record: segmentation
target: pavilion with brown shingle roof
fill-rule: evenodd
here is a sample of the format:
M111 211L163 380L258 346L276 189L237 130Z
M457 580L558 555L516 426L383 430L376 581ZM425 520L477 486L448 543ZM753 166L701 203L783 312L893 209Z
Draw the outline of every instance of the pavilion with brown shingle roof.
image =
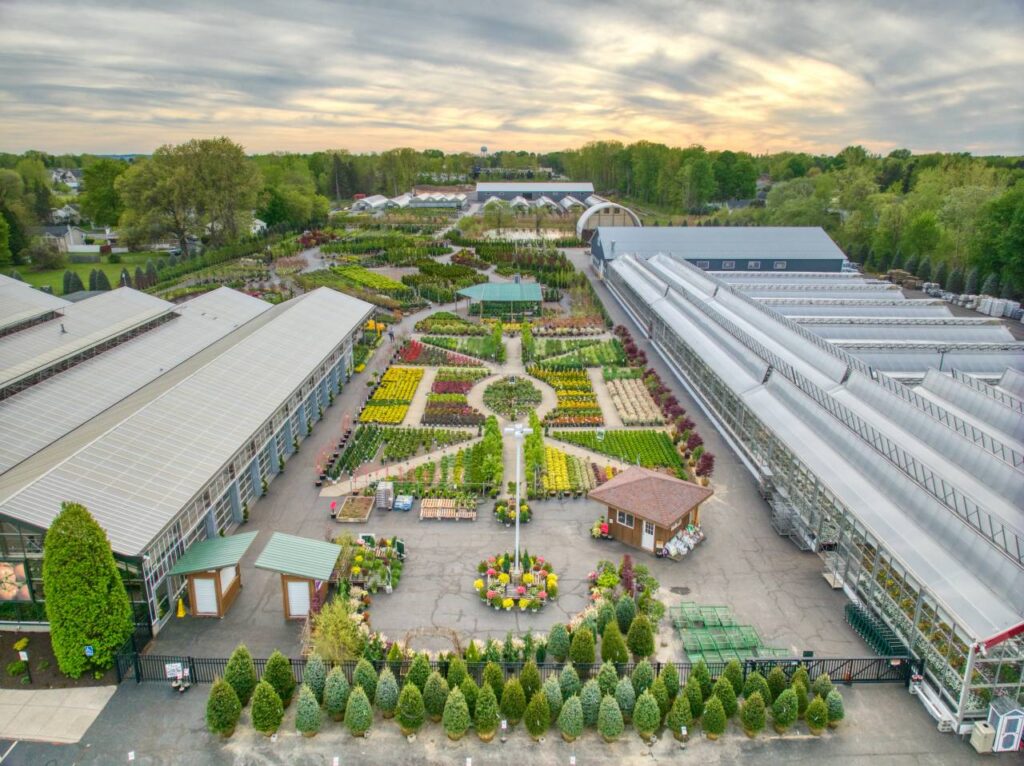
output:
M588 497L606 505L609 534L627 545L654 552L689 524L699 524L700 505L714 493L711 489L655 471L640 467L631 467L588 493Z

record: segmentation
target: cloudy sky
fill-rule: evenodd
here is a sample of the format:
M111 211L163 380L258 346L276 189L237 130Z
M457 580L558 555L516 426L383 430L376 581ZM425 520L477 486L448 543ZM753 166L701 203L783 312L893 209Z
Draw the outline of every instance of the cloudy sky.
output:
M533 2L377 0L243 0L133 0L0 0L0 150L139 152L198 136L229 135L253 152L339 148L362 151L401 146L475 151L478 147L553 150L600 139L647 140L761 152L787 149L832 152L858 142L878 152L898 148L1024 154L1024 0L919 2L836 0L797 2L650 0Z

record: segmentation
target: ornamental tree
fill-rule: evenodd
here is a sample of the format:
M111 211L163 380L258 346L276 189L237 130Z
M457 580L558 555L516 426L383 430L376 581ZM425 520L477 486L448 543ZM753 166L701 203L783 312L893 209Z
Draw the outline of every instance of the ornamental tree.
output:
M740 694L744 686L742 667L739 660L733 659L728 662L723 672L723 676L728 679L736 695Z
M601 702L598 717L598 729L604 739L609 742L615 741L622 733L624 729L623 715L615 699L611 696L605 696Z
M845 715L843 700L839 691L834 689L826 696L826 702L828 717L828 723L830 728L834 728L844 719Z
M808 697L807 689L803 684L798 681L794 681L791 686L792 689L796 697L798 709L798 718L803 719L806 712L809 700Z
M290 661L279 651L275 650L267 661L263 674L262 679L272 686L280 699L283 706L288 707L294 694L296 683Z
M650 687L654 680L654 673L653 668L648 660L644 659L639 662L634 669L631 678L635 693L637 697L644 691Z
M399 689L396 679L390 667L384 667L380 674L375 692L374 705L382 714L384 718L391 718L397 706Z
M698 679L691 675L686 684L683 691L689 704L694 720L698 719L702 716L704 707L703 695L701 689Z
M546 732L550 725L550 711L545 693L538 690L531 697L524 714L524 724L529 734L536 740Z
M244 644L239 644L232 653L226 665L224 679L234 690L243 708L249 703L258 680L252 657L247 648Z
M726 676L722 675L715 683L713 689L713 695L717 697L721 702L726 718L731 718L737 712L737 700L735 692L729 680Z
M600 688L602 697L608 694L614 695L614 691L619 679L618 673L614 665L607 661L602 664L598 673L596 679Z
M790 679L790 686L794 683L800 683L806 691L811 689L811 684L809 674L805 666L801 664L793 673Z
M633 619L626 638L626 645L635 658L647 658L654 654L654 639L652 627L646 615L640 614Z
M373 719L373 712L365 688L361 686L354 686L349 697L345 713L344 724L353 737L362 737L370 729Z
M482 685L487 685L491 686L496 698L500 699L502 693L505 685L505 679L504 672L501 667L495 662L488 662L484 669L482 677Z
M596 679L590 679L583 686L579 696L582 706L585 726L591 727L596 725L599 709L603 696L599 685Z
M654 681L648 690L654 697L658 703L660 714L662 718L667 714L670 706L670 699L663 678L659 675Z
M819 696L815 696L814 700L809 703L805 715L808 726L812 734L820 734L823 729L828 725L828 711L826 702Z
M405 682L415 684L419 689L422 694L427 680L431 672L430 662L427 656L424 652L420 652L413 658L406 675Z
M313 690L304 683L300 688L296 711L296 730L307 736L312 736L321 729L322 721L322 712Z
M559 675L559 684L561 689L563 701L570 697L580 693L581 685L579 677L572 663L568 663L563 668Z
M621 596L616 603L616 618L620 632L624 635L628 633L629 629L636 614L636 604L628 593Z
M470 717L467 703L459 688L455 688L447 696L442 716L443 726L449 739L458 740L463 736L470 726Z
M377 681L378 681L377 674L372 664L366 658L360 658L353 673L352 691L354 692L355 687L361 687L364 691L368 700L375 697Z
M657 701L650 691L645 691L637 698L632 717L634 727L642 739L649 740L660 724L661 716Z
M438 671L433 671L428 678L423 693L424 706L429 717L436 722L441 720L443 714L445 703L449 694L448 684Z
M678 740L682 740L682 726L688 729L692 726L693 720L688 700L685 694L678 694L674 700L665 721L666 726L670 729Z
M618 625L617 621L613 620L606 625L602 635L601 650L601 657L603 661L617 663L626 663L629 659L627 646Z
M662 668L658 678L662 679L670 700L674 700L679 694L681 687L678 669L674 663L668 662Z
M133 632L132 608L105 532L82 505L64 502L61 511L53 521L45 537L43 556L43 580L45 584L45 606L53 651L61 671L74 679L90 668L105 669L112 665L116 653ZM93 657L85 657L84 646L93 646Z
M767 679L772 702L785 690L790 686L784 672L780 667L776 666L770 672ZM766 705L768 701L766 698Z
M559 715L563 706L563 701L561 689L556 676L552 675L545 679L542 685L542 690L547 698L550 713L551 723L555 722Z
M335 667L328 674L325 682L324 695L324 702L327 714L335 721L342 721L350 690L349 684L343 670L339 667Z
M534 694L540 690L542 683L538 667L535 661L531 659L523 666L519 676L519 681L523 688L524 694L528 700L532 700Z
M467 666L464 660L460 657L455 656L450 660L448 667L446 676L450 689L460 688L463 681L467 676Z
M812 691L814 695L822 698L823 700L827 698L833 687L829 674L825 673L820 673L815 679L812 685Z
M407 736L416 732L422 727L425 719L425 710L422 695L418 687L411 683L405 683L400 694L395 717L403 734Z
M501 696L500 709L503 717L507 720L509 727L514 727L522 718L527 704L522 686L517 678L511 678L506 685Z
M702 697L705 701L711 696L713 684L706 662L701 658L692 668L690 676L696 679L700 687Z
M480 689L475 682L472 677L467 674L458 687L462 693L467 705L471 719L475 716L476 704L480 694ZM454 689L450 684L450 688Z
M748 736L754 736L764 728L766 723L766 706L760 692L755 691L745 698L740 710L740 719L742 727Z
M628 720L632 715L635 705L636 695L630 678L622 677L617 684L614 695L617 704L623 717Z
M797 720L798 712L798 702L796 694L792 688L787 688L780 693L773 703L771 708L774 727L779 733L783 733Z
M616 622L615 606L611 600L603 600L601 605L598 610L597 617L597 633L603 636L608 624L612 622Z
M323 696L327 673L327 668L323 659L317 654L311 655L306 664L303 675L303 683L310 688L319 705L323 700Z
M558 662L564 662L569 653L570 645L570 639L565 624L557 623L551 627L548 635L547 648L547 653L551 655L554 660Z
M701 720L704 730L711 739L715 739L723 733L726 728L727 718L720 698L716 695L712 695L707 703Z
M584 727L584 718L581 703L579 697L573 696L562 707L557 722L562 735L565 740L571 742L582 734Z
M487 737L494 734L499 724L499 715L498 702L492 687L487 684L482 684L476 704L475 717L475 724L478 734L482 737Z
M206 707L206 722L209 732L220 734L224 737L230 737L234 731L239 719L242 707L234 688L225 680L217 678L211 688Z
M273 734L279 728L284 712L283 705L276 691L267 681L261 680L257 685L253 693L252 702L251 718L254 729L268 735Z
M768 700L772 699L770 689L765 677L756 670L748 675L743 687L743 694L744 698L749 698L755 693L759 693L766 705Z
M581 626L573 633L569 653L569 658L574 664L587 666L592 665L595 661L595 644L593 635L589 629L585 626Z

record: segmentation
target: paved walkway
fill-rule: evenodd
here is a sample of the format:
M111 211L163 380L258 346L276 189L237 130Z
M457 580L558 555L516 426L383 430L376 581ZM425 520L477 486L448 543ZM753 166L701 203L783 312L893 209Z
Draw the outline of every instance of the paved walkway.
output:
M603 369L599 367L592 367L587 369L588 375L602 413L606 427L620 427L624 425L618 411L615 406L608 388L603 376Z
M78 742L99 715L116 690L117 686L98 686L35 691L0 689L0 739L25 740L69 744Z
M427 402L427 397L433 384L437 374L437 368L431 367L424 369L424 372L402 424L407 427L417 427L421 425L421 421Z

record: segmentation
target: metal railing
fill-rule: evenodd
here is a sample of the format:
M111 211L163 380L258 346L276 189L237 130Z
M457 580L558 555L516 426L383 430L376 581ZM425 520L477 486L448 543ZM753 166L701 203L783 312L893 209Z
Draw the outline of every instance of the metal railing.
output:
M953 379L968 386L994 400L1014 410L1019 413L1024 414L1024 401L998 390L995 387L982 382L973 377L953 368L952 373Z

